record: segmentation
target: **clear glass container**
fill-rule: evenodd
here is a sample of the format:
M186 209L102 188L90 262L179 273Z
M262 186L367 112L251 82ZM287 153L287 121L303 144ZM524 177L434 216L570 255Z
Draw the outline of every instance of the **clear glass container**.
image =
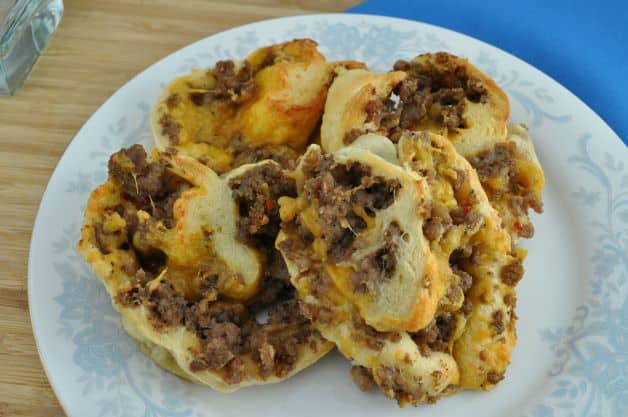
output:
M28 76L35 62L42 52L51 36L57 27L63 13L63 0L0 0L0 95L12 95L23 83Z

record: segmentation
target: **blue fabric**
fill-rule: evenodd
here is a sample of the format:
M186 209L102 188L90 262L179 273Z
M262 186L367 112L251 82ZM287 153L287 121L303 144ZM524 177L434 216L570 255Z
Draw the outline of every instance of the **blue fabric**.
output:
M549 75L571 91L602 117L624 142L628 142L628 2L607 0L576 2L565 0L535 0L524 2L505 2L501 0L468 1L460 0L427 1L423 0L368 0L347 11L357 13L376 14L410 19L438 25L482 40L507 51L529 63Z

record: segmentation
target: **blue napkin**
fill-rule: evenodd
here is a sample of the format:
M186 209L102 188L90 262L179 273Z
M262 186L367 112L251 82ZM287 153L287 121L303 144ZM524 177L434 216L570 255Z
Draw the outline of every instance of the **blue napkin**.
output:
M399 0L368 0L347 11L357 13L376 14L411 19L442 26L479 39L510 52L549 75L571 91L602 117L624 142L628 144L628 2L607 0L579 2L564 0L547 1L507 2L501 0L468 1L462 0L425 1Z

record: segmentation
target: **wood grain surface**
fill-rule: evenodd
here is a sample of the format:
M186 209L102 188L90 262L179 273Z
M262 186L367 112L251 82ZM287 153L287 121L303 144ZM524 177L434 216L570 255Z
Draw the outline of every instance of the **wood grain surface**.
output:
M268 18L318 12L339 12L359 2L354 0L178 0L65 0L65 13L58 29L27 81L14 97L0 97L0 262L3 272L0 276L0 416L38 416L53 417L65 415L52 391L42 368L32 334L27 301L27 262L31 230L40 200L49 177L62 153L80 127L107 98L137 73L164 56L192 42L228 28Z

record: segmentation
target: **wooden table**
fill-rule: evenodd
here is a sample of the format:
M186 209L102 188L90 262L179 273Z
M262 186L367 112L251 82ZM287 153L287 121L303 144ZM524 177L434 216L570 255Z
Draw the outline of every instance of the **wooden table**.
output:
M2 270L0 277L0 416L39 416L52 417L64 415L42 369L32 334L27 301L27 261L31 231L39 202L49 177L62 153L80 127L109 96L137 73L164 56L194 41L228 28L259 20L282 16L320 12L338 12L356 4L357 0L224 0L220 1L190 0L173 2L169 0L108 0L100 1L66 0L64 16L56 33L25 84L14 97L0 97L0 263Z

